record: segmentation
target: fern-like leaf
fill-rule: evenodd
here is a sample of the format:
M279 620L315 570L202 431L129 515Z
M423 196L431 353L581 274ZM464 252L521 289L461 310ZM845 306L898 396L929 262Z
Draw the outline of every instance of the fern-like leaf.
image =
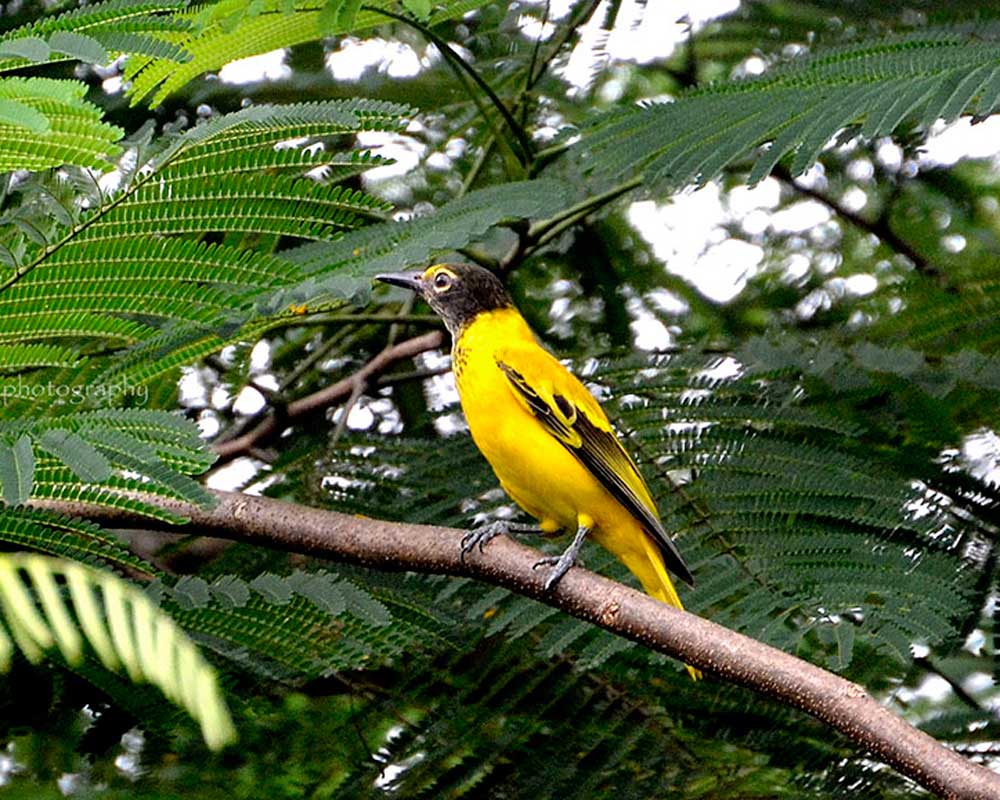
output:
M0 511L0 540L19 549L29 549L56 557L87 563L97 567L111 567L136 574L152 576L158 575L159 571L153 566L129 551L118 538L92 523L43 510L21 506ZM39 479L43 478L45 469L40 469Z
M83 99L88 87L81 82L38 78L0 78L0 142L0 171L37 170L69 164L107 171L111 166L111 159L121 151L117 144L124 131L102 121L99 109Z
M59 386L75 394L87 391L86 403L108 403L114 398L92 396L91 388L113 383L140 386L223 347L231 338L261 336L271 322L260 318L260 295L300 284L303 275L290 261L238 245L235 235L224 244L207 244L194 238L216 231L289 236L327 240L382 214L389 206L367 194L331 183L383 161L367 152L343 151L343 136L366 130L397 130L410 110L397 104L359 99L283 106L256 106L212 119L166 141L151 155L146 169L128 178L112 197L94 191L81 213L73 200L51 206L60 211L46 228L13 209L10 224L0 231L0 250L10 267L0 299L0 372L19 373L18 382L43 395L61 367ZM84 354L125 348L119 359L100 374L89 371ZM321 167L329 172L315 179L303 177ZM68 374L75 367L86 379Z
M0 442L0 485L5 503L9 506L16 506L26 501L32 492L35 461L31 438L22 434L14 442Z
M565 182L549 179L539 179L476 190L446 204L434 214L404 222L373 225L354 231L335 241L308 244L282 255L309 277L299 286L278 292L262 301L266 309L277 310L295 302L314 301L328 294L336 299L350 298L360 303L368 300L372 278L380 272L425 262L433 253L462 247L504 220L545 217L567 208L573 191Z
M133 682L148 681L159 687L171 701L182 706L200 723L205 740L211 749L219 749L235 740L236 733L219 688L215 672L176 624L145 595L117 577L79 564L37 555L8 554L0 556L0 611L7 632L0 630L0 669L9 669L15 644L30 661L38 662L48 650L56 649L69 665L81 663L85 642L109 670L124 669Z
M296 571L286 577L266 573L249 580L227 574L210 583L197 577L181 579L173 586L158 582L150 588L151 595L185 628L199 635L204 645L258 673L287 680L322 676L363 663L376 664L423 647L426 642L441 643L442 619L429 609L412 607L396 592L376 592L332 573Z
M110 409L65 414L44 419L27 419L0 424L0 485L6 505L17 506L34 496L40 499L73 499L124 508L121 502L133 502L132 510L148 511L152 508L141 500L142 493L206 505L214 503L212 495L190 477L204 471L214 460L191 421L166 412L142 409ZM174 515L153 509L153 517L174 519ZM67 497L63 494L75 483L77 497Z
M380 219L389 206L361 192L338 186L327 186L308 179L286 178L282 176L216 177L198 181L176 180L174 174L166 173L161 181L147 184L122 204L87 228L79 240L91 242L115 240L120 236L139 237L207 231L231 231L296 236L319 239L330 237L338 231L357 227L367 218Z
M94 63L106 63L110 53L134 53L171 61L186 61L190 55L163 36L163 32L184 30L188 23L171 13L181 10L185 5L184 0L107 0L39 19L29 24L6 32L0 39L0 72L24 67L25 62L56 61L77 58Z
M191 20L190 32L176 35L173 41L192 57L184 65L161 59L133 57L126 66L126 77L132 84L130 91L133 104L148 98L152 106L157 105L197 76L217 69L231 61L320 39L326 36L367 30L385 22L386 18L373 10L361 9L355 13L338 17L336 24L328 25L323 13L326 0L297 0L293 3L285 3L280 0L265 0L256 6L255 13L244 13L243 4L234 9L222 1L187 12L182 18ZM462 16L485 4L486 0L449 0L439 4L428 23L433 24ZM379 0L371 6L390 5Z
M995 48L1000 31L994 23L985 23L973 33L956 28L930 28L904 36L821 50L774 68L759 78L731 81L684 94L675 101L610 112L593 121L583 138L582 149L590 168L606 179L642 173L649 185L675 187L709 181L729 165L768 142L768 150L757 156L748 180L752 184L764 177L783 158L792 153L791 172L796 175L808 169L835 135L846 127L867 139L891 134L906 119L926 128L940 118L950 122L962 114L989 115L1000 106L1000 59Z

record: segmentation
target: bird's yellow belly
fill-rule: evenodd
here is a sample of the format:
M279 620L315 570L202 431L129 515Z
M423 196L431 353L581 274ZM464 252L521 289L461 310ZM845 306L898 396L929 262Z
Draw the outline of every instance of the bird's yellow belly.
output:
M459 378L459 389L462 405L475 443L492 467L504 489L518 505L541 522L544 529L553 531L559 529L576 530L582 516L591 519L596 526L603 521L595 517L595 510L617 505L604 488L568 450L546 431L536 419L514 399L506 378L494 364L488 364L486 369L476 369L474 364L467 364Z

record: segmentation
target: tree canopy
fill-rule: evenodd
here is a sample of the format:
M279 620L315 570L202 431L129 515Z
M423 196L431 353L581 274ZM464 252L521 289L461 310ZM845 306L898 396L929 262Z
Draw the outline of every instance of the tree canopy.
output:
M176 797L893 798L928 796L922 787L802 710L712 675L694 685L678 660L559 609L516 583L433 573L458 571L292 543L239 517L183 524L227 488L350 515L394 523L459 528L519 515L464 430L439 320L403 293L372 286L376 274L455 258L497 271L543 343L568 362L608 410L696 578L680 592L689 611L859 684L892 712L972 761L997 768L996 609L1000 384L1000 145L975 158L970 145L1000 109L1000 17L988 2L742 0L708 14L695 3L281 0L105 0L89 4L24 0L0 14L0 492L0 666L6 665L0 783L10 796ZM628 573L596 546L585 548L585 567L632 586Z

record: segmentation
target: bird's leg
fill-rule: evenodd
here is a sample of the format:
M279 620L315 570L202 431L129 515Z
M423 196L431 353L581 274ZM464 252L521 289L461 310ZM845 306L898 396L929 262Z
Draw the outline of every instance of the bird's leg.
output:
M545 557L534 564L533 568L537 569L542 566L554 566L545 582L544 589L547 592L552 590L566 573L575 563L587 535L592 530L588 526L580 525L570 546L558 557Z
M538 527L528 524L512 522L505 520L496 520L473 529L462 539L461 546L463 558L474 549L478 547L481 552L490 541L500 535L507 534L540 534L544 532Z

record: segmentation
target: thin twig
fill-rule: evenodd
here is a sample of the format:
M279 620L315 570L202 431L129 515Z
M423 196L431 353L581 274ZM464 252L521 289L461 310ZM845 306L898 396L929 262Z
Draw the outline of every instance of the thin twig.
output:
M538 58L541 47L541 37L536 41L524 84L515 99L512 108L512 113L518 113L523 117L527 106L526 99L530 92L547 71L552 62L581 26L587 23L600 4L602 0L590 0L577 15L568 21L560 30L543 57ZM465 194L472 186L485 165L496 143L496 137L491 134L464 179L458 196ZM538 153L533 153L529 171L530 176L536 175L551 158L547 157L543 163L538 162ZM549 7L547 2L542 24L548 20Z
M353 338L351 334L352 326L346 325L315 350L300 360L289 374L280 383L273 399L249 417L245 418L238 424L228 429L215 441L213 446L218 450L227 442L240 438L248 431L254 430L267 419L273 417L275 426L280 428L287 419L287 401L284 395L307 371L333 351L342 346L346 339L349 344ZM226 464L230 459L218 459L210 471L213 472Z
M582 6L579 13L567 22L560 32L553 40L547 54L539 61L537 72L532 68L529 72L529 77L522 92L530 91L544 75L554 59L575 34L580 27L587 24L603 0L591 0L586 5ZM548 6L546 6L546 16L548 12Z
M529 237L536 241L540 241L551 229L569 221L576 221L617 199L643 183L641 177L636 177L597 195L593 195L545 220L541 220L530 227L528 233Z
M515 137L522 152L518 158L523 167L530 163L534 149L531 139L513 116L510 111L485 80L440 37L430 29L413 19L386 9L362 5L363 9L394 19L417 30L430 40L441 52L443 56L468 75L485 94L509 127Z
M533 47L530 60L527 69L525 83L522 91L522 95L528 91L532 85L533 81L533 77L541 46L542 40L541 34L548 23L551 3L550 0L546 0L540 27L539 35L536 39ZM544 73L544 67L539 71ZM522 113L522 122L524 116Z
M918 656L913 659L914 665L918 666L930 672L945 681L958 699L970 708L981 714L987 713L981 704L965 690L961 683L951 676L943 671L926 656Z
M347 427L347 420L362 395L368 386L368 380L356 379L350 395L348 399L341 409L341 413L331 437L331 444L335 444L339 441Z
M794 179L785 167L779 165L772 170L772 174L799 194L817 201L854 226L874 236L891 249L907 258L919 273L943 283L947 281L946 276L921 253L893 230L885 216L881 215L874 220L869 220L863 216L847 208L836 200L822 192L802 184Z
M446 374L451 371L451 364L433 369L423 369L389 375L384 375L378 378L374 381L374 385L379 388L396 385L408 382L428 379Z
M416 294L408 293L399 310L396 321L389 325L386 340L386 347L390 347L395 344L403 329L405 323L404 318L411 315L412 310L416 300Z
M523 224L520 230L514 228L519 237L509 252L501 259L498 269L502 272L510 269L530 254L569 228L582 222L585 218L641 185L641 178L637 177L629 180L603 193L589 197L549 218L535 223L529 226Z
M297 362L292 370L279 384L279 392L286 392L297 383L300 378L317 364L343 345L344 340L351 338L352 327L347 325L319 346L313 351Z
M313 314L306 314L298 317L282 318L288 324L281 327L302 327L340 323L359 323L394 324L402 322L420 325L441 326L440 318L435 315L406 313L397 314L389 313L330 313L320 312ZM278 325L270 328L271 331L278 329Z
M456 196L461 197L469 191L480 173L484 167L495 145L496 141L495 136L491 134L488 140L481 149L468 173L463 180L462 184Z

